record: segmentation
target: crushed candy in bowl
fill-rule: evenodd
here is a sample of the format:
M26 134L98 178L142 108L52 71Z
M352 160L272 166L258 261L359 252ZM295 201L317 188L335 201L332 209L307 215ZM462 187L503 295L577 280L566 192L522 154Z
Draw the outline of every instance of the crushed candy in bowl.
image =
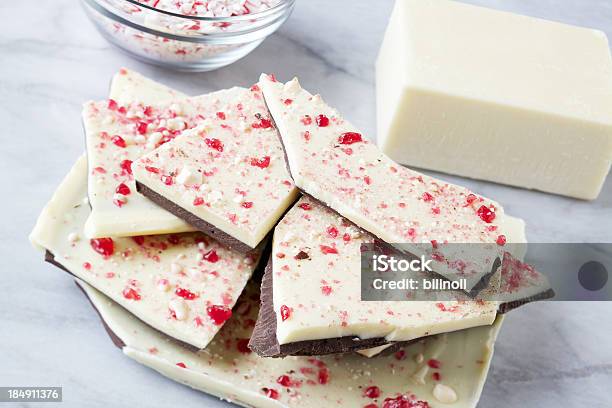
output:
M112 44L136 58L150 63L184 71L209 71L228 65L245 56L257 47L264 39L275 31L286 21L293 9L295 0L212 0L208 1L178 0L82 0L86 13L103 36Z

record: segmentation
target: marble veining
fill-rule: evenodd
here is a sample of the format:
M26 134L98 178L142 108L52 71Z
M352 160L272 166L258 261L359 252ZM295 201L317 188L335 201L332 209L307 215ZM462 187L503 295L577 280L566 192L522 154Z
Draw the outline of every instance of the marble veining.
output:
M211 73L185 74L169 71L135 62L106 43L86 18L76 0L44 1L0 1L0 15L4 16L0 36L0 115L1 131L0 168L4 193L0 205L0 212L5 216L0 237L0 257L2 264L0 311L3 326L0 336L0 385L55 385L64 387L64 407L118 407L207 406L222 407L228 404L172 382L124 357L109 341L91 308L67 275L42 262L41 255L32 249L26 239L40 210L78 155L85 149L79 110L84 100L105 98L112 73L125 65L186 92L206 92L235 85L248 85L256 80L260 72L275 72L282 80L298 74L305 88L319 92L373 139L375 126L374 75L373 65L392 4L391 0L368 1L362 0L298 0L294 14L282 29L246 58L226 68ZM481 407L602 407L611 405L612 361L610 303L547 303L528 306L510 315L498 341L491 373L481 400ZM592 203L445 175L437 175L450 181L461 183L504 204L507 212L525 219L530 242L612 242L612 177L608 179L600 197ZM602 29L612 36L612 3L608 0L470 0L466 2Z

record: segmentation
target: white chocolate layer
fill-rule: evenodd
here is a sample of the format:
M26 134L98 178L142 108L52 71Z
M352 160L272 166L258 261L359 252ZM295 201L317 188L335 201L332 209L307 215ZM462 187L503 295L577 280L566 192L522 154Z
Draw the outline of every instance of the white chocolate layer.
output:
M208 112L213 112L202 124L140 158L132 167L136 180L185 210L251 247L255 247L271 230L289 205L295 201L297 191L288 172L277 130L273 127L259 87L255 85L251 89L237 88L200 98Z
M586 199L596 199L609 171L612 157L612 60L607 39L603 32L488 9L446 0L403 0L395 3L376 66L378 141L383 151L401 164Z
M273 302L277 325L277 339L280 345L300 341L355 336L364 339L383 337L389 341L406 341L434 334L454 331L482 325L490 325L495 319L498 306L497 302L455 301L438 302L420 301L361 301L361 243L374 243L374 237L355 227L323 205L307 197L303 197L285 216L277 226L274 233L272 254L273 272ZM289 309L289 317L283 311Z
M493 353L493 346L502 322L501 318L493 325L433 337L406 347L399 354L366 360L356 355L331 356L322 358L290 357L282 359L262 358L243 349L245 339L249 339L252 326L246 322L256 318L258 305L256 288L247 289L237 308L243 312L234 315L207 348L196 354L170 341L164 336L148 327L96 290L84 284L82 286L108 326L125 344L123 351L127 356L157 371L168 378L242 406L263 407L312 407L335 406L358 407L373 403L381 405L386 398L395 398L409 391L415 399L427 402L422 408L445 406L457 408L474 408L479 400ZM438 383L451 387L459 397L452 405L440 405L433 395L433 390ZM379 386L380 398L372 399L365 396L365 388ZM277 380L284 375L288 376L289 386L281 386ZM433 369L427 364L431 358L440 363L440 369ZM433 372L440 372L440 382L433 380Z
M55 256L55 260L76 276L92 285L146 323L169 336L199 348L205 347L224 323L217 318L228 313L234 305L256 266L257 260L256 255L246 256L229 250L201 233L189 233L143 237L90 240L85 238L83 228L90 211L87 201L87 165L84 155L77 162L42 212L30 237L35 246L49 251ZM106 247L106 252L95 247Z
M441 181L400 166L387 157L373 144L366 139L335 110L323 102L320 96L314 96L300 87L297 78L283 85L264 73L259 80L266 102L280 132L291 172L296 186L324 203L342 215L387 243L399 244L413 254L430 256L434 251L442 255L442 259L433 263L432 269L451 280L461 278L466 280L469 290L491 271L494 262L501 254L496 242L500 234L496 223L504 214L500 205L475 195L468 189ZM482 243L472 254L457 252L458 246L447 246L446 243ZM431 248L424 253L423 243L431 243Z

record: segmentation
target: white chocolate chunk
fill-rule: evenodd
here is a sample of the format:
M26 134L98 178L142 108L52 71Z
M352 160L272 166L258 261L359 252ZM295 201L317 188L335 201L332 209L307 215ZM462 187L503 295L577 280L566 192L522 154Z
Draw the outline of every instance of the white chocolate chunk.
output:
M385 350L394 345L390 343L383 345L367 349L360 350L356 351L356 353L364 356L370 358L375 356L379 354Z
M297 193L287 168L277 130L273 126L258 85L249 89L236 88L211 94L206 100L202 96L201 103L207 107L206 123L191 129L136 161L133 168L136 180L183 209L251 247L255 247L270 231L289 205L295 200ZM184 112L192 108L183 106ZM210 185L214 188L208 191Z
M447 183L403 167L392 161L335 110L300 87L295 80L287 87L264 74L259 80L268 106L281 135L289 166L296 186L324 203L365 230L392 245L401 244L401 248L418 256L430 256L434 249L443 256L440 262L433 260L432 269L451 280L465 279L469 290L491 272L494 264L501 254L496 242L500 234L497 224L503 217L503 210L499 204L475 195L468 189ZM446 243L480 243L469 255L455 245ZM431 242L431 249L421 244Z
M453 388L449 386L442 384L437 384L434 386L433 393L434 397L439 401L444 404L451 404L456 402L458 398L457 394Z
M190 168L189 166L185 165L182 169L178 175L176 180L180 184L185 186L198 185L202 184L202 174L196 170Z
M603 32L527 17L446 0L405 0L396 2L379 55L376 67L378 126L378 141L383 151L398 163L585 199L596 199L609 171L612 157L612 60L607 39Z
M49 251L59 263L74 275L90 284L111 298L146 323L169 336L199 348L205 347L221 327L222 322L215 323L208 317L208 307L214 305L229 311L233 306L254 270L255 262L247 263L244 258L258 255L243 255L230 250L200 233L189 233L131 238L108 238L101 240L81 240L69 243L64 237L74 232L80 235L91 210L80 202L87 189L87 159L83 156L77 162L42 212L30 237L36 247ZM207 280L193 278L177 271L172 265L179 254L188 255L181 262L188 268L198 270L200 276L209 276ZM71 214L70 221L64 221L64 214Z
M172 299L169 303L169 309L174 313L174 317L178 320L181 321L186 319L189 311L189 307L183 299Z
M291 357L283 359L261 358L254 353L245 352L241 345L250 337L251 326L246 321L257 317L258 302L248 301L252 297L257 298L256 285L251 285L239 302L234 315L207 348L196 354L148 327L94 289L82 282L84 289L108 326L125 344L123 351L127 356L171 379L202 391L244 406L263 407L271 406L316 408L329 406L329 395L341 399L343 406L352 407L364 406L373 401L364 396L364 388L373 385L380 387L381 395L379 401L404 395L408 399L410 394L434 407L438 401L433 394L434 385L431 379L421 385L412 383L408 377L420 367L410 358L399 360L392 355L367 360L357 355L332 356L319 358ZM500 318L494 325L465 330L438 337L433 337L404 347L406 356L422 353L428 359L434 357L443 363L445 380L451 384L459 397L452 407L459 408L475 408L480 397L492 356L494 342L502 322ZM284 387L277 382L281 375L287 375L290 381L300 384ZM317 377L322 369L330 380L322 386ZM275 390L278 400L270 399L266 390Z

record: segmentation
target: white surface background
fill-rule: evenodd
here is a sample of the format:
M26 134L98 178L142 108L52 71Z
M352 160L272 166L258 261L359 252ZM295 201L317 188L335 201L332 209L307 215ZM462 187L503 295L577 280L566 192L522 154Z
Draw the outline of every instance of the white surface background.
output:
M40 210L84 147L80 118L81 105L85 100L106 98L110 77L120 66L127 66L189 93L201 93L235 85L248 85L257 80L260 71L274 72L283 80L297 74L307 89L318 91L334 106L371 136L375 127L373 65L392 3L388 0L300 0L289 22L248 57L220 71L200 74L180 74L141 64L112 49L91 26L76 0L30 1L0 1L0 122L1 126L0 177L2 185L0 251L1 267L0 286L0 386L50 385L64 386L64 406L160 407L174 405L183 407L226 406L217 400L172 382L125 358L109 341L91 308L66 274L42 262L42 255L31 248L26 239ZM510 315L499 340L490 377L481 400L481 407L612 407L612 304L549 303L528 306ZM612 177L607 182L599 199L591 203L485 183L442 176L446 179L464 184L504 204L507 213L524 218L528 224L528 237L531 242L612 241ZM612 0L470 0L469 2L602 29L612 38Z

